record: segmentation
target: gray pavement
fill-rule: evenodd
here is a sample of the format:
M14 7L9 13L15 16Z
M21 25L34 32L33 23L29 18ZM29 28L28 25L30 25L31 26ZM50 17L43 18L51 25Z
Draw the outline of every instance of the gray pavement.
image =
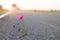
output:
M0 20L0 40L60 40L60 14L48 14L36 13L30 12L32 13L26 13L20 12L18 13L10 14L1 19ZM17 18L18 15L22 13L23 15L24 13L24 18L23 18L25 30L27 31L27 35L23 36L22 36L21 32L18 32L19 27L21 29L22 29L22 25L21 22L18 21ZM16 24L20 23L19 24L19 25ZM13 27L14 24L15 27Z

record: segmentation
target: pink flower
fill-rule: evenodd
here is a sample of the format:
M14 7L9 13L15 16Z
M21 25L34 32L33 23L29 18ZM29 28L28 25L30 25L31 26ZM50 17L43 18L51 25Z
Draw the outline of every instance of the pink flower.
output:
M21 15L18 15L18 20L22 20L24 15L23 14L19 14Z

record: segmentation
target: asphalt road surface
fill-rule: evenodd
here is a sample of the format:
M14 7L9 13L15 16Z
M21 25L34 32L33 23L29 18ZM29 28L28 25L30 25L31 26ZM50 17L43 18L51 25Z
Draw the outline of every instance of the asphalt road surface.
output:
M60 40L60 14L50 14L36 13L32 13L34 12L28 13L19 12L17 13L13 13L8 15L1 19L0 20L0 40ZM19 14L24 14L24 18L23 18L25 30L25 31L28 33L24 36L23 37L21 33L22 32L18 32L18 30L20 27L20 31L21 31L23 26L21 23L21 21L19 21L18 22L17 17ZM19 24L18 25L18 23L19 23Z

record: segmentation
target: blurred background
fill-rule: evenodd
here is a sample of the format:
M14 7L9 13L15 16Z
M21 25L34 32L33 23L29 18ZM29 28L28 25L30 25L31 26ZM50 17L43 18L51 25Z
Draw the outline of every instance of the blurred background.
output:
M60 0L0 0L0 4L2 4L4 9L5 8L12 10L11 9L11 4L15 3L17 6L24 10L24 9L29 10L27 9L31 9L35 10L33 9L40 10L52 10L50 9L55 10L60 10Z

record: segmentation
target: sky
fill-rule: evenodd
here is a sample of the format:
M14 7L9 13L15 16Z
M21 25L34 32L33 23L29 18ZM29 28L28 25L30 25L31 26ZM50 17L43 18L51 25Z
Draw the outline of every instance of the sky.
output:
M11 4L16 3L14 4L18 4L16 5L22 9L31 9L44 10L52 10L50 9L56 10L60 10L60 0L0 0L0 4L4 5L3 6L3 8L11 9Z

